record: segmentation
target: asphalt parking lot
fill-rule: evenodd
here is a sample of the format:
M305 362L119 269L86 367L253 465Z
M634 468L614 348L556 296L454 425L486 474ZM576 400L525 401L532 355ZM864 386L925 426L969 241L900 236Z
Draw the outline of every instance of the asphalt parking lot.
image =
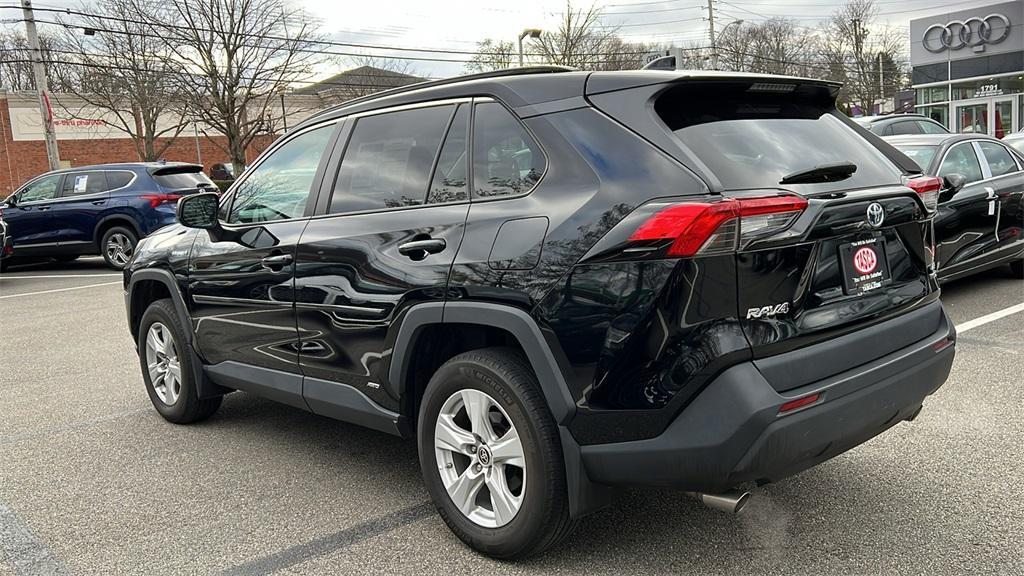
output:
M656 490L629 491L612 507L584 520L572 537L544 556L516 564L495 562L472 553L450 534L430 506L420 479L414 443L313 415L241 393L228 395L219 413L203 424L185 427L165 423L151 407L125 323L120 279L94 258L69 264L20 267L0 276L0 576L12 574L548 574L1024 574L1024 441L1024 310L981 324L971 321L1024 302L1024 284L1001 269L945 286L943 299L961 334L952 375L914 422L902 424L862 446L785 482L759 488L747 510L737 517L710 511L679 493Z

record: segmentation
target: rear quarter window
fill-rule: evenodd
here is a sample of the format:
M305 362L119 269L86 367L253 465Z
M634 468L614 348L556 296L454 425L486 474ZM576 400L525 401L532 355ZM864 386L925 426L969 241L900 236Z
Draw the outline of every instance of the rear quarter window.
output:
M680 142L705 164L726 189L778 188L785 176L821 165L850 162L857 166L856 172L848 178L827 183L793 184L785 186L803 194L895 184L900 184L902 173L881 152L838 117L833 101L819 94L767 93L747 91L748 85L691 83L670 90L656 100L655 111Z

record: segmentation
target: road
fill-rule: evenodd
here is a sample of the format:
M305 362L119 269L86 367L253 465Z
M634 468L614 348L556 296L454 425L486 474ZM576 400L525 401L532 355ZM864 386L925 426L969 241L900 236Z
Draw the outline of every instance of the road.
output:
M974 326L961 335L951 377L914 422L902 424L862 446L789 480L757 489L748 510L736 517L708 510L677 492L658 490L626 491L615 505L584 520L573 536L545 556L518 563L498 563L472 553L451 535L430 507L420 478L414 443L316 416L241 393L228 395L219 413L201 425L175 426L164 422L151 407L142 384L139 363L127 331L119 280L93 258L68 264L16 268L0 277L0 576L12 574L614 574L1024 574L1024 412L1021 400L1024 372L1024 311ZM957 325L1024 302L1024 283L1001 269L945 286L942 298Z

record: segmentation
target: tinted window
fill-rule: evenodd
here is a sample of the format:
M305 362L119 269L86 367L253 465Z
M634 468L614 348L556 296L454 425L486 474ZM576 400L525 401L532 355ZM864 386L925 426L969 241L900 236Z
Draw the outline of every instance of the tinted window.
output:
M454 108L448 105L393 112L364 117L357 120L348 143L335 184L330 209L334 213L390 208L423 204L430 184L430 172Z
M927 170L937 152L938 146L918 145L910 145L894 144L894 146L917 163L923 170Z
M895 122L891 124L891 134L895 135L914 134L920 134L920 129L917 122L913 121L901 121L899 122Z
M918 121L917 123L921 131L926 134L944 134L948 132L944 127L938 124L933 122L923 121Z
M940 167L938 176L943 177L956 173L963 175L966 179L968 183L981 180L983 177L980 165L973 146L971 143L963 143L955 146L948 151Z
M489 197L519 194L529 191L539 180L544 171L546 161L539 147L516 118L499 103L481 103L476 106L474 125L474 158L473 162L474 178L474 194L479 197Z
M181 171L162 172L154 174L153 178L160 187L167 189L196 189L201 185L213 187L212 181L202 172L200 168L196 167Z
M980 145L981 150L987 161L992 175L994 177L1003 175L1017 171L1017 166L1010 153L1006 148L1001 145L990 142L981 142Z
M61 175L58 174L41 178L28 185L18 194L18 202L28 202L53 199L57 196Z
M467 185L467 135L469 120L469 106L464 104L459 106L446 136L431 183L427 199L428 204L462 201L468 198Z
M728 85L684 85L667 93L656 102L656 111L681 142L708 167L727 189L776 188L786 176L826 164L853 163L858 168L849 178L831 182L786 185L801 192L811 193L900 183L901 173L884 155L837 116L830 99L820 96L751 92Z
M234 188L234 198L228 221L234 223L260 222L294 218L303 215L318 165L334 129L334 125L327 125L301 134L279 147L253 169L247 172L245 179Z
M106 177L104 172L73 172L66 174L63 182L61 195L66 197L69 196L100 193L108 190Z
M106 174L108 188L112 190L126 186L132 181L134 174L126 171L108 171Z

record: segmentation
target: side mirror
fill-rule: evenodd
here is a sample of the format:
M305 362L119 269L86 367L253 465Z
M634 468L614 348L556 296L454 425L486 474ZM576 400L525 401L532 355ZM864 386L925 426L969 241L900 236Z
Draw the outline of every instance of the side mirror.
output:
M186 227L210 230L216 230L220 228L220 223L218 218L219 204L219 194L207 192L188 195L179 200L176 213L179 223Z
M11 194L6 200L6 204L10 207L16 207L18 202L17 201L17 194Z
M949 197L960 191L966 183L966 177L959 173L955 173L947 175L943 178L944 188L942 192L944 196Z

